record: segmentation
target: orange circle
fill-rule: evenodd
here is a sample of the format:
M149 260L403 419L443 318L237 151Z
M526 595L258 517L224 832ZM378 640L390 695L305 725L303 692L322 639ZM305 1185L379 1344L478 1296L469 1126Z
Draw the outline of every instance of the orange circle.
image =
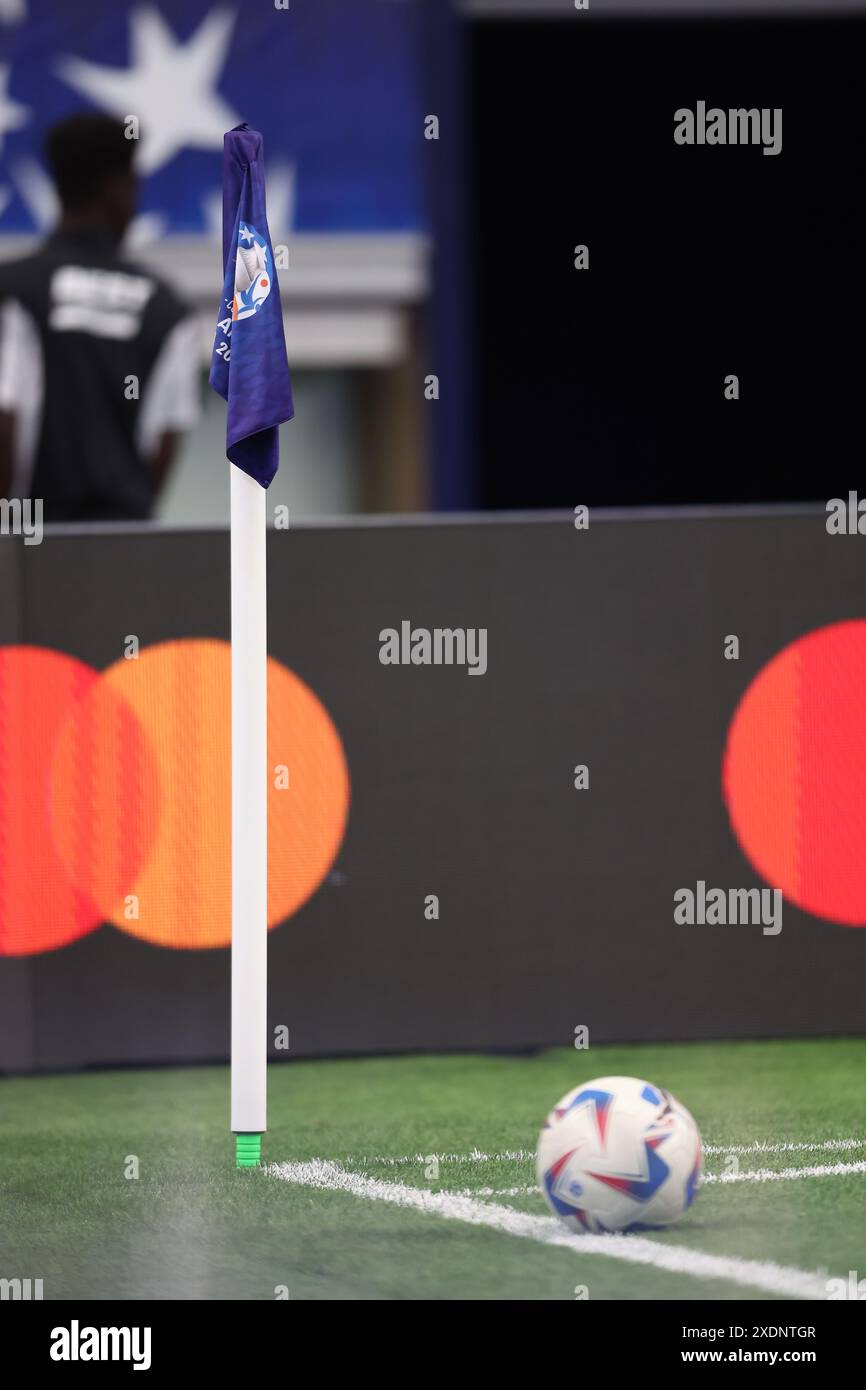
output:
M163 643L143 650L137 660L120 660L104 673L101 685L123 697L145 732L152 757L152 773L101 785L98 797L117 795L117 814L139 834L146 825L149 852L119 895L116 880L98 864L91 865L83 888L92 896L106 919L133 935L164 947L209 948L231 943L231 651L227 642L193 639ZM348 809L349 779L343 748L330 716L310 689L279 662L268 660L268 922L270 927L297 911L322 882L342 842ZM58 778L71 755L65 743L80 738L76 726L80 718L96 719L94 710L78 709L65 732L56 763ZM288 786L282 787L277 767L288 769ZM68 836L61 839L61 853L68 863ZM104 697L95 690L89 698L97 706Z

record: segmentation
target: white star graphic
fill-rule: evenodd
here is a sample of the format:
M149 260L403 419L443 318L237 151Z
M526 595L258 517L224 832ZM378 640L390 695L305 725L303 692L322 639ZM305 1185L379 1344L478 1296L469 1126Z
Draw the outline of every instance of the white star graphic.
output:
M143 249L147 249L159 243L166 235L167 220L164 215L157 212L143 212L137 214L132 220L126 232L124 240L124 249L134 254Z
M29 108L17 103L8 96L8 85L10 73L10 65L0 65L0 149L2 149L5 132L20 128L29 122Z
M25 0L0 0L0 23L9 25L23 21L26 16L26 7Z
M294 228L295 212L295 196L297 176L296 165L277 158L271 163L268 171L267 192L269 215L269 224L274 236L280 238L288 234Z
M221 8L210 12L187 42L178 41L155 8L148 6L134 10L130 16L132 66L124 69L106 67L68 55L57 60L57 71L64 80L95 103L121 118L131 115L139 117L141 136L137 167L142 175L152 174L188 146L207 149L222 149L224 132L239 123L239 117L215 89L227 56L236 14Z
M59 200L52 181L41 164L35 159L29 156L16 161L12 166L13 182L37 229L44 232L56 223L60 210Z

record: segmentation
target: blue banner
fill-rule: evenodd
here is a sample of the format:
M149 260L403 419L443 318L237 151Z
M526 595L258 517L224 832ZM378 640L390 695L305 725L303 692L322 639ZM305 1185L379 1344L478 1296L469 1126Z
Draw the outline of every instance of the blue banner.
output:
M208 0L69 0L0 0L0 234L42 231L50 219L51 193L40 149L45 129L63 116L84 109L137 118L140 124L139 170L142 175L141 213L149 220L151 235L217 233L221 218L222 133L245 120L262 133L269 153L269 216L275 233L417 232L425 229L420 164L423 148L418 45L420 0L292 0L285 10L269 0L224 5Z

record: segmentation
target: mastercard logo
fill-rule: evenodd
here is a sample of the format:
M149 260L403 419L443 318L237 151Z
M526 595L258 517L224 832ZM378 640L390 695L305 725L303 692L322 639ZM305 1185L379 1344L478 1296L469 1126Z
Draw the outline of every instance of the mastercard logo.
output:
M759 874L789 900L812 915L850 926L866 926L866 620L840 622L808 633L782 650L759 672L743 695L730 725L723 763L723 792L734 833L742 849Z
M99 673L69 655L34 647L7 647L0 650L0 955L27 955L65 946L105 922L153 944L184 949L224 947L231 938L230 646L222 641L192 639L158 644ZM344 838L350 795L349 773L342 744L330 716L307 684L272 658L268 663L268 923L271 928L295 913L315 892L333 864Z

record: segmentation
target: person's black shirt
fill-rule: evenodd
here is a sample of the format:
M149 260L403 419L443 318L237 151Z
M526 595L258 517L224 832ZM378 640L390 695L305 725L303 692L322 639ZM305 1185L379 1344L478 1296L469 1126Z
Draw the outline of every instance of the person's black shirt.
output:
M151 512L157 486L152 463L162 432L188 428L197 416L200 366L194 323L176 296L149 271L122 259L112 239L103 233L56 233L28 257L0 266L0 407L15 414L15 455L11 496L42 498L45 521L146 518Z

